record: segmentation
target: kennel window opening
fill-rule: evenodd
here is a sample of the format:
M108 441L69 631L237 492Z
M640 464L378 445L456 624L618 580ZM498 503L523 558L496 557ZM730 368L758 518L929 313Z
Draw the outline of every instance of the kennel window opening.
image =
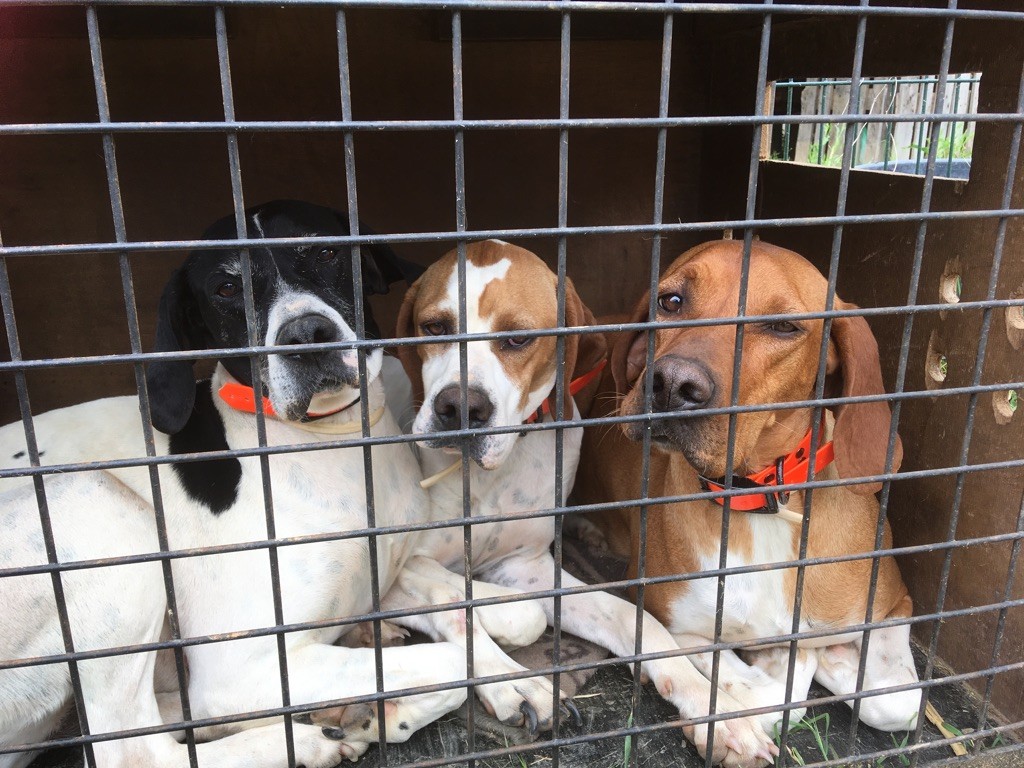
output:
M462 350L461 375L466 384L466 349L467 342L478 337L467 337L465 334L465 241L483 235L469 227L467 209L471 205L465 194L464 174L466 160L462 147L464 132L473 128L460 114L458 82L461 60L458 52L461 50L459 11L452 13L452 42L454 84L454 115L452 121L440 121L436 129L451 133L456 146L456 178L459 192L456 202L457 220L455 230L452 233L435 233L433 236L426 232L389 238L386 236L378 239L384 241L401 242L426 237L433 241L450 234L459 245L461 253L459 257L460 289L460 334L454 335ZM569 239L584 229L568 226L566 167L569 161L570 130L575 122L568 116L568 72L571 36L568 8L561 16L561 65L559 119L549 121L543 126L559 131L559 209L557 226L532 233L520 230L498 230L489 234L514 238L547 235L557 237L559 288L559 324L564 325L566 251L569 248ZM226 133L236 221L239 222L239 237L235 244L243 247L258 247L267 245L267 241L244 239L244 226L241 226L241 212L244 210L241 178L243 177L237 151L237 134L252 128L235 119L231 109L231 74L228 66L228 41L223 6L216 7L218 50L226 119L211 129ZM129 318L134 310L130 266L125 258L130 251L157 250L167 247L167 243L129 241L122 213L118 214L120 191L117 178L116 155L114 153L117 133L135 129L111 122L109 112L104 115L104 107L101 104L99 130L104 133L105 159L113 211L115 219L116 252L124 256L123 264L128 267L122 284L126 304L129 306ZM668 113L669 74L667 65L663 68L662 101L659 104L659 118L637 119L628 124L656 128L659 132L656 186L656 210L651 225L617 227L609 224L605 229L610 231L626 230L637 234L655 234L651 250L651 287L657 287L658 266L661 263L660 240L657 235L674 228L662 222L664 211L661 210L665 163L665 133L676 122ZM344 94L347 92L342 84L343 106L342 120L331 126L342 129L346 148L346 183L353 234L350 238L331 240L333 242L353 244L353 263L356 274L360 274L359 245L374 241L358 233L353 135L363 129L400 129L398 125L358 125L351 115L351 105L346 108ZM758 189L759 140L755 138L750 155L751 179L748 186L747 209L743 217L732 222L687 222L683 227L702 232L713 232L723 224L733 224L742 229L748 253L756 229L759 235L777 226L806 226L810 223L798 220L781 221L761 220L755 216L754 201ZM929 222L947 220L951 217L946 212L929 210L930 192L928 190L931 180L939 173L941 162L937 163L937 149L934 141L930 146L925 179L925 187L919 212L906 214L904 220L916 222L920 232L914 257L913 271L917 274L923 261L925 234ZM266 548L271 568L274 569L274 554L278 546L286 544L278 541L273 526L273 498L268 469L269 456L282 451L268 447L265 440L265 415L258 411L259 447L248 454L261 458L264 499L268 527L267 541L260 543L260 548ZM17 359L12 292L6 280L0 285L0 298L3 299L9 339L12 341L12 361L4 367L15 372L15 378L22 376L17 387L24 414L30 413L28 392L22 373L32 367ZM851 216L845 210L845 199L840 195L834 219L830 223L835 225L834 246L830 258L832 259L829 273L830 291L834 295L843 228L886 221L885 216ZM290 706L285 688L287 685L287 654L284 645L285 632L296 631L299 627L284 624L282 614L280 613L280 586L276 575L272 582L275 584L275 626L270 633L278 636L279 660L281 665L281 684L283 689L283 706L274 711L284 715L287 723L290 714L307 710L308 708ZM673 727L673 724L645 723L602 733L562 737L557 730L546 743L553 750L553 759L556 761L559 747L598 738L634 737L641 733ZM975 210L964 214L968 218L995 218L1000 228L998 247L1002 249L1003 234L1010 219L1022 215L1022 212L1012 207L1012 173L1007 173L1007 181L1000 207L994 210ZM964 303L964 309L978 309L986 317L983 338L987 337L992 310L1021 305L1018 303L1007 303L996 296L995 286L999 262L996 258L986 297L979 302ZM556 531L564 518L564 514L578 510L578 507L566 507L561 465L563 464L561 440L555 467L556 487L559 489L550 510L542 510L539 514L555 514ZM61 246L11 246L0 251L0 258L28 256L34 252L74 252L77 247L88 250L100 250L101 246L76 244L62 249ZM524 750L489 750L472 746L473 729L469 729L471 747L467 755L445 757L427 763L440 765L449 762L486 759L500 754L521 754ZM96 46L92 64L96 75L98 99L102 103L102 55L96 55L99 51L99 31L94 8L88 10L90 43L92 43L94 30ZM245 288L251 347L241 354L254 353L254 361L272 351L258 346L254 322L252 322L252 304L251 276L247 274ZM987 390L981 382L981 368L984 361L984 343L979 350L971 384L959 390L970 397L972 414L978 394ZM360 443L366 457L368 493L372 493L372 465L370 460L370 447L383 442L369 438L368 415L363 405L362 420L364 438ZM967 462L967 449L970 447L970 429L965 434L963 456L958 465L941 469L957 478L958 488L969 472L978 470ZM771 20L786 10L767 10L758 6L765 13L762 26L762 64L767 61L771 37ZM880 311L901 314L905 320L905 327L912 327L913 318L930 310L914 303L916 297L911 295L903 312L890 308ZM147 437L147 459L153 459L139 464L150 467L154 479L154 498L160 497L155 465L168 462L156 460L151 433ZM717 569L708 572L709 577L716 577L719 582L719 600L723 599L726 575L735 571L729 568L725 557L725 546ZM955 500L949 539L938 548L947 553L947 559L958 547L966 545L956 540L956 505L959 504L959 497ZM383 704L386 697L382 685L380 643L377 643L377 696L369 697L368 701L377 701L379 716L383 717ZM136 366L139 371L146 360L155 358L140 354L142 346L134 330L132 335L132 354L125 356L124 360ZM467 561L471 558L471 540L469 534L473 524L468 502L465 503L463 513L466 520L453 523L454 529L463 528L468 553L466 554ZM556 386L564 386L564 338L575 332L567 329L558 332L558 363L559 373ZM373 521L373 497L368 498L369 518L366 530L360 534L370 537L392 531L401 531L403 528L378 528ZM342 78L346 77L343 32L345 22L344 10L338 12L339 59ZM663 50L667 62L671 62L672 13L665 14ZM733 438L728 449L733 450L735 444L735 415L751 411L735 402L731 403L727 412L730 416L730 432ZM900 349L900 382L904 381L906 358L909 357L911 331L906 331ZM374 613L370 616L374 623L375 636L379 639L379 620L386 618L379 606L379 589L374 585ZM487 604L485 601L473 598L469 569L466 578L468 621L472 622L472 606ZM849 153L852 152L853 139L844 137L842 171L847 177L852 164ZM1009 608L1016 607L1019 601L1009 600L1007 597L988 608L999 611L1001 624ZM1020 114L1023 106L1018 102L1017 112L1009 117L1016 117L1013 151L1010 153L1015 158L1020 139ZM979 674L988 675L990 681L998 672L1013 668L1013 665L996 665L994 660L998 653L993 652L993 663ZM735 645L722 641L720 626L710 648L716 654L716 665L719 652ZM755 128L764 121L757 116L760 111L755 107L751 116L737 116L736 122L752 125ZM902 387L898 387L894 397L886 397L898 409L899 402L914 399L914 393L900 391ZM464 394L462 403L463 433L468 435L488 432L478 429L468 430L467 409ZM638 500L642 516L649 504L665 502L661 498L648 498L645 491ZM957 615L943 606L941 599L935 612L925 615L934 619ZM463 451L462 464L464 491L469 489L468 457ZM822 391L816 392L810 404L813 407L822 407L829 402ZM734 368L734 383L738 382L742 345L741 340L737 341L736 363ZM551 670L556 676L570 665L559 664L558 644ZM639 591L652 580L644 576L642 567L638 578L632 581ZM741 328L745 327L746 317L742 300L735 319ZM44 571L57 576L64 570L54 559ZM944 52L948 64L949 46L952 39L953 20L956 16L949 16L949 34ZM809 491L827 485L827 482L814 480L799 487ZM361 387L365 394L365 354L360 354ZM1003 540L1014 542L1013 561L1015 565L1019 537L1009 533ZM165 568L169 600L174 593L169 567ZM560 432L567 425L563 422L554 425L538 425L535 429L554 429ZM556 600L562 595L574 593L570 590L561 589L556 583L556 589L550 592ZM47 472L23 473L38 479L38 487L46 488L42 479ZM175 642L162 646L179 650L189 644L174 638ZM654 332L653 311L648 323L641 323L639 329ZM65 661L88 657L84 655L75 656L72 644L64 658ZM635 658L642 658L640 653L641 634L638 609L638 636ZM806 554L807 527L801 532L801 551ZM716 125L714 118L701 122L699 118L692 118L695 125ZM350 344L363 351L377 346L375 343ZM650 440L644 441L645 462L649 462ZM650 411L650 380L645 391L647 410ZM921 681L923 689L930 690L936 683L932 680ZM766 80L766 69L762 65L759 79L762 86ZM866 617L865 628L877 626L878 622L872 622L870 614ZM171 556L181 553L160 553L168 556L159 558L165 564L170 562ZM889 480L902 478L886 472L882 477L888 483ZM825 762L820 765L840 765L824 754ZM298 125L299 130L320 129L315 125ZM139 130L157 130L157 126L136 126ZM263 129L276 130L283 126L265 124ZM793 643L794 650L796 637L784 636L782 640ZM26 432L31 430L31 417L26 416ZM945 573L939 589L944 591L948 570ZM91 743L86 732L86 738L69 743ZM890 435L890 462L895 431ZM866 556L877 565L878 554ZM32 457L33 464L39 466L38 452ZM939 130L940 122L932 122L932 131ZM43 132L53 130L52 126L43 126L38 129ZM323 348L343 348L345 345L323 345ZM138 387L143 401L145 401L144 385ZM472 685L472 670L467 668L467 677ZM514 120L507 126L529 128L529 125L517 126ZM45 502L41 500L41 513L45 518ZM1018 466L1020 462L1008 461L1005 466ZM936 642L938 621L935 621L936 631L933 636L933 646ZM728 499L737 493L731 489L725 495ZM804 557L800 567L813 563ZM863 35L858 38L859 49L862 51ZM827 313L826 318L839 316L839 313ZM244 452L229 452L227 455L245 455ZM559 539L556 539L556 553L560 553ZM381 754L386 756L385 745L381 744ZM639 761L640 753L636 750L634 760ZM727 504L724 519L728 520L729 513ZM794 706L792 702L787 703L787 712ZM958 391L950 388L948 397ZM182 460L194 460L196 457L183 457ZM823 352L819 366L824 366ZM707 719L716 720L714 713ZM997 116L990 119L1010 119ZM48 361L59 365L62 361ZM161 542L161 549L164 549L165 541ZM634 678L638 687L639 677ZM919 740L920 733L913 734ZM863 658L861 659L861 670L863 670ZM23 125L18 130L27 130ZM2 476L17 476L14 473ZM708 498L698 495L693 498ZM790 655L790 664L795 656ZM183 695L187 695L182 684ZM371 543L370 552L375 550ZM885 497L883 494L883 515ZM558 564L560 554L555 558ZM469 658L472 658L471 644ZM860 18L867 19L866 13ZM87 130L95 130L95 125ZM979 728L979 733L987 729ZM622 423L611 420L609 423ZM194 753L191 762L195 763ZM763 94L764 88L758 88ZM309 242L318 242L315 238ZM653 351L653 345L647 345ZM182 703L187 708L185 699Z
M951 74L945 80L940 93L940 75L877 77L859 79L857 99L853 99L851 79L831 78L784 79L771 82L767 97L774 115L826 117L860 113L885 117L885 121L860 124L824 122L783 123L768 130L769 159L838 168L843 160L846 130L855 133L851 162L854 169L882 171L924 176L931 141L938 146L936 176L967 181L969 177L976 125L973 117L978 113L981 72ZM923 117L945 114L935 138Z

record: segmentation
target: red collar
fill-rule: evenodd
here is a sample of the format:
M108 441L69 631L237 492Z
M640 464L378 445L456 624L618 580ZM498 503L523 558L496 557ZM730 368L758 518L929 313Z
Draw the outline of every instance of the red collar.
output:
M569 385L569 395L574 396L577 394L595 379L603 370L607 363L607 359L602 359L594 368L585 374L571 381ZM544 400L539 408L528 417L523 423L529 424L542 419L547 415L553 413L553 408L552 404L554 393ZM571 418L572 414L563 414L567 418Z
M256 400L253 388L237 382L227 382L217 391L220 398L232 409L248 413L256 413ZM302 421L310 421L317 420L334 415L343 411L359 402L359 397L355 401L335 410L322 413L307 413ZM265 416L273 418L279 418L273 408L270 399L263 396L263 411Z
M733 477L733 488L738 489L768 488L784 484L802 483L808 481L809 458L811 442L811 430L809 430L797 448L785 456L778 458L774 464L756 473L743 477ZM730 506L732 510L764 514L778 514L780 505L786 505L790 493L766 491L762 493L730 496ZM830 441L820 446L815 456L815 472L818 473L834 461L834 442ZM704 491L722 491L726 485L723 477L713 480L697 475ZM724 496L711 497L715 503L724 506ZM823 413L820 434L824 432L825 418Z

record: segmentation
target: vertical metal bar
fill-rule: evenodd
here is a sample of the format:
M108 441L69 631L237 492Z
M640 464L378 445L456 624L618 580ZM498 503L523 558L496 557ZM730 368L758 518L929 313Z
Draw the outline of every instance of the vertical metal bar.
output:
M817 164L821 165L823 156L824 146L828 138L828 124L822 122L819 126L819 138L817 156ZM823 116L827 114L826 107L826 95L829 85L822 79L820 86L820 98L819 115Z
M468 603L466 611L467 659L467 681L474 679L474 647L473 638L474 624L472 572L472 525L463 525L463 532L465 592ZM463 120L464 110L461 11L452 11L452 24L453 117L457 121ZM461 235L467 228L464 133L460 128L454 131L456 200L456 230ZM458 330L459 335L467 333L466 240L460 237L457 244ZM460 390L460 429L468 429L468 348L465 339L459 340ZM468 521L472 516L469 448L467 440L461 442L461 458L463 518ZM474 687L470 681L467 685L467 748L470 753L475 751ZM476 760L468 760L466 768L474 768Z
M920 163L922 152L922 148L924 140L925 122L922 120L916 124L914 130L917 134L917 138L915 150L915 174L920 172ZM919 85L921 89L919 103L918 112L919 116L924 114L928 109L928 91L930 83L927 79L923 79Z
M907 296L906 307L916 304L927 231L927 222L923 221L919 224L915 247L911 278ZM903 394L913 326L913 316L911 312L905 317L894 389L895 394ZM938 122L930 124L929 159L926 165L920 210L926 213L930 208L934 177L934 161L937 150L936 138L939 127ZM883 469L885 473L891 472L895 452L902 401L896 399L892 404L892 417L885 461ZM887 480L883 483L876 526L875 551L882 546L892 481ZM954 24L952 17L947 23L938 79L938 89L944 88L948 75ZM872 621L874 600L877 584L877 574L880 564L879 558L873 558L865 616L865 624ZM870 630L862 635L862 644L855 691L862 692L870 641ZM855 734L859 718L860 699L854 703L850 734ZM951 0L951 6L955 6L955 0Z
M790 143L792 124L787 122L784 127L784 147L783 160L790 160ZM787 87L786 112L787 116L792 116L793 106L793 98L794 88L789 80L789 84Z
M95 5L86 8L87 26L93 77L99 118L104 124L111 120L97 11ZM119 181L115 143L112 134L106 133L102 137L106 173L116 242L127 243L126 224ZM141 337L130 262L128 253L123 251L118 256L131 350L134 355L142 351ZM143 363L133 365L146 453L148 458L156 455L148 392ZM158 467L151 464L148 468L159 550L164 553L170 551ZM165 558L161 563L167 606L167 616L171 637L176 640L181 639L179 620L171 561ZM187 670L183 649L179 646L173 649L183 721L188 722L192 719L189 697ZM194 728L185 727L187 751L190 765L195 768L197 764Z
M770 10L765 10L762 23L753 115L762 115L771 38L772 16ZM748 185L745 212L745 219L749 221L755 217L760 164L760 125L755 123L748 169ZM737 319L746 316L746 311L753 233L753 228L748 226L744 231L743 250L737 310ZM742 366L742 350L746 323L737 323L731 386L730 407L738 406ZM737 422L737 412L729 413L724 483L725 490L733 487L733 469L735 458ZM724 497L718 568L725 569L728 564L728 545L731 511L731 496ZM717 646L722 640L726 577L720 574L717 578L716 613L713 641ZM711 687L709 709L711 715L716 712L721 651L716 649L712 655ZM714 723L709 723L706 757L705 761L707 768L711 768L715 731ZM771 6L773 0L766 0L766 6Z
M647 548L648 506L651 446L651 430L649 421L643 433L640 487L639 524L637 563L637 579L641 580L645 577ZM661 82L659 96L659 117L667 117L670 96L673 29L674 16L665 12L663 19L661 70ZM667 137L667 128L660 127L657 137L653 217L653 224L660 225L663 219ZM649 286L648 320L653 323L657 317L657 289L660 275L661 235L655 235L651 242ZM647 331L647 344L644 377L644 413L651 414L653 409L653 372L655 331L652 325ZM645 593L644 586L641 582L636 589L636 608L634 632L634 654L640 655L643 645L643 624ZM630 722L637 725L641 686L641 664L633 664L633 696L631 705ZM639 768L639 749L635 738L631 754L635 768Z
M350 69L347 40L346 11L341 7L336 13L336 26L339 68L339 79L342 119L347 122L352 120ZM349 232L354 235L359 233L360 225L358 215L357 182L353 133L345 130L343 137ZM362 341L366 338L361 250L362 246L353 243L351 253L356 338ZM372 446L362 445L367 523L369 529L376 528ZM362 430L363 437L370 437L370 418L365 347L358 347L357 352ZM377 535L371 532L367 537L372 609L375 613L379 612L381 599ZM374 642L375 684L378 693L384 693L383 650L380 619L376 617L371 621ZM388 765L385 698L381 697L377 702L379 760L382 765Z
M821 123L816 122L812 124L811 144L808 150L808 155L807 162L811 164L815 162L811 155L815 144L820 144L823 127ZM822 87L820 83L815 82L814 87L819 89ZM817 116L820 111L816 105L814 114ZM818 93L814 98L819 99ZM813 82L815 78L809 78Z
M949 124L949 147L947 163L947 177L952 175L952 167L956 137L956 132L957 122L952 120ZM954 80L953 89L953 99L951 107L951 112L955 114L959 111L960 80L958 78Z
M1018 538L1013 541L1007 571L1003 594L1001 599L1004 603L1011 600L1016 576L1017 567L1022 541ZM1001 650L1008 610L1005 605L999 610L992 653L990 658L989 669L996 666ZM975 730L980 731L985 727L992 695L995 678L995 674L988 674L986 680L982 703L980 707ZM1018 534L1024 531L1024 492L1022 495L1015 530ZM983 740L979 739L974 742L973 752L977 755L981 750Z
M6 259L0 255L0 296L11 361L19 361L23 359L19 340ZM40 456L36 439L25 373L17 368L14 372L17 397L26 439L26 445L31 467L40 467ZM33 484L39 513L42 536L48 564L57 564L58 560L49 507L42 475L33 475ZM51 573L51 581L64 650L70 654L75 652L74 643L60 571L54 569ZM67 662L77 718L83 736L90 735L88 719L78 663L73 660ZM96 761L92 742L85 742L84 747L85 762L89 768L96 768Z
M883 160L883 170L888 170L893 134L893 122L884 123L885 136ZM886 111L889 114L893 114L895 109L896 94L898 93L899 78L897 77L894 84L887 83L886 88L891 95L886 101L887 106Z
M224 7L219 5L214 8L219 71L225 121L232 123L235 119L229 55ZM227 132L226 136L236 230L240 238L246 237L247 229L237 136L236 132ZM257 319L255 313L250 252L248 248L242 248L241 253L243 292L248 344L256 347L262 342L257 336ZM256 355L249 359L254 394L258 447L267 447L266 418L263 408L263 384L260 372L261 367ZM260 454L260 466L268 541L276 540L276 528L268 454ZM278 553L276 545L267 548L270 571L275 622L276 627L284 624ZM288 673L286 636L283 631L276 635L281 687L282 706L287 707L291 704ZM290 768L295 767L294 740L291 715L284 714L287 759Z
M1012 201L1017 163L1019 158L1022 134L1022 124L1018 122L1013 126L1001 203L1005 207ZM992 301L997 291L1008 222L1008 218L1003 216L998 219L992 265L985 300ZM972 374L971 387L978 388L981 382L993 312L991 306L982 309L982 319L974 368ZM979 392L973 390L968 397L966 421L958 460L961 467L965 467L968 458ZM956 477L950 520L947 532L947 541L955 541L967 472L959 471ZM936 600L936 613L943 612L954 549L950 548L944 557ZM930 681L934 669L934 660L938 645L942 622L937 620L933 626L923 678ZM924 688L913 744L919 742L923 727L924 713L932 688ZM1024 112L1024 68L1022 70L1018 86L1016 113ZM948 67L949 51L951 47L954 18L948 20L948 32L943 53L944 64ZM909 768L915 768L921 752L915 752ZM929 172L935 160L934 149L929 156ZM940 81L947 72L944 68L940 75ZM950 0L950 6L955 8L956 0Z
M848 114L853 115L860 113L861 80L866 37L867 17L861 14L858 19L852 68ZM836 210L836 217L843 217L846 211L852 162L856 136L848 129L845 134ZM830 312L834 307L836 288L844 228L842 224L834 226L824 310ZM826 317L823 322L814 395L814 400L822 400L824 394L832 317ZM815 479L817 452L822 441L821 427L822 406L813 407L811 422L811 440L808 459L808 482ZM803 512L797 558L803 560L807 554L814 488L804 491ZM806 566L800 565L796 573L791 632L796 633L800 630ZM791 703L798 650L798 641L790 641L785 694L785 704ZM780 764L784 767L788 759L787 744L789 723L792 710L787 708L783 713L780 735ZM868 0L861 0L861 8L868 7Z
M570 113L571 20L568 11L561 14L559 113L560 119L567 120ZM553 693L552 739L558 739L560 726L560 694L561 596L557 593L553 598L553 644L552 665L555 669L552 676ZM561 128L559 133L558 186L558 228L567 227L569 129ZM565 371L565 336L559 334L556 338L556 368L554 417L557 422L573 418L574 412L564 413L564 393L572 376L572 371ZM557 243L556 325L561 328L565 327L565 308L567 241L565 235L559 235ZM566 493L564 486L564 429L560 427L555 430L555 492L553 502L556 508L564 505ZM563 515L556 515L553 520L554 526L553 556L554 562L553 589L560 590L563 558L562 541ZM560 768L560 751L557 745L552 748L552 768Z

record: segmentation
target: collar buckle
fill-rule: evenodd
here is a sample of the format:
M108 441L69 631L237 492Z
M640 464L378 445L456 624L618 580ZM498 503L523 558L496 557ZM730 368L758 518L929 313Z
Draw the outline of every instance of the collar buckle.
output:
M759 514L779 514L779 503L775 494L762 484L740 475L733 475L732 489L737 490L759 490L756 494L738 494L729 497L730 510ZM725 490L725 483L724 478L710 479L698 473L698 481L701 488L704 492L717 492ZM724 506L725 496L716 496L711 499L720 506Z
M775 485L784 485L784 466L786 457L782 456L776 459ZM790 491L781 491L769 495L777 500L779 504L785 506L788 502L790 495Z

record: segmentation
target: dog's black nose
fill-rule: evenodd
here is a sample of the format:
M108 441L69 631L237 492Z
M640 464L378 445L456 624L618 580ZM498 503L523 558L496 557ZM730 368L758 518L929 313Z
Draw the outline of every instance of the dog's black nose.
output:
M653 410L659 412L694 409L709 406L715 394L715 382L708 370L696 360L671 356L665 356L655 361L653 369Z
M339 330L336 324L323 315L312 313L297 317L287 322L280 329L276 341L276 345L287 345L321 343L327 343L339 340ZM308 355L321 355L325 352L307 352Z
M456 383L445 387L435 396L433 403L433 409L438 423L441 428L446 430L459 429L461 425L461 389ZM468 427L475 428L486 425L493 413L493 404L485 393L478 389L470 387L467 392L467 407Z

